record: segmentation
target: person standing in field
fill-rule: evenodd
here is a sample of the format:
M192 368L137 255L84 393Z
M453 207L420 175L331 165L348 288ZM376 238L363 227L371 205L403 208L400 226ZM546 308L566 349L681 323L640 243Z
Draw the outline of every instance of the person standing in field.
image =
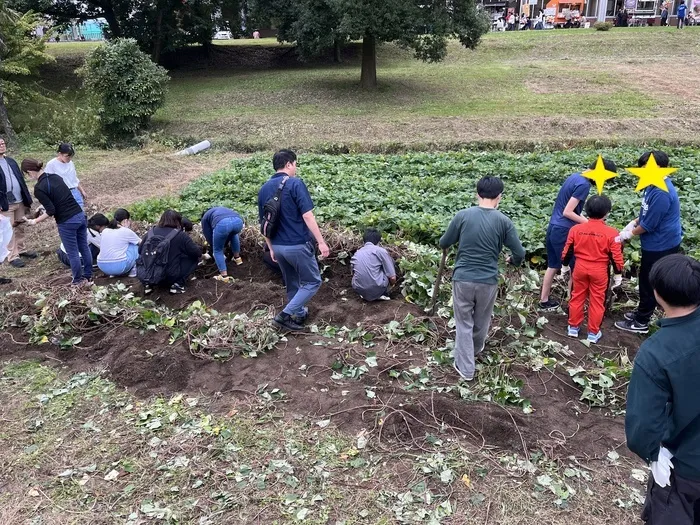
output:
M499 177L484 177L477 184L478 205L459 211L452 220L439 242L441 248L445 250L458 243L453 279L453 302L456 327L456 337L454 353L454 367L462 379L472 381L475 371L475 356L482 352L487 338L498 288L498 259L504 244L513 254L506 261L518 267L523 262L525 253L515 227L509 218L497 210L505 187Z
M660 25L663 26L667 26L668 24L668 3L664 2L662 6L661 14L660 19Z
M601 326L605 312L605 299L609 284L609 266L612 262L614 273L614 288L621 286L624 262L620 243L617 239L619 231L605 224L605 219L612 209L611 199L603 195L597 195L586 201L585 210L589 219L587 223L577 225L571 228L562 254L563 270L568 270L568 263L575 255L578 261L572 277L572 296L569 305L569 317L568 336L578 338L580 327L584 319L584 306L588 298L588 341L593 344L598 343L602 336Z
M21 170L16 161L6 155L7 149L4 139L0 138L0 213L9 219L14 234L9 238L7 261L14 268L23 268L25 264L20 257L24 257L34 260L37 256L36 252L24 250L24 231L22 221L24 216L28 214L33 201Z
M685 3L685 0L681 0L677 12L677 29L681 29L684 27L687 14L687 7Z
M583 224L589 221L581 213L591 188L591 180L583 176L582 172L578 172L571 175L565 180L558 193L547 230L545 240L547 255L547 269L543 279L539 307L540 311L554 311L560 306L560 302L550 298L554 278L560 271L562 267L562 254L570 229L577 224ZM604 166L607 171L616 172L618 168L613 161L603 159ZM595 169L596 161L588 169ZM572 268L575 262L574 257L571 262Z
M67 143L61 143L58 148L57 156L48 162L44 170L47 173L52 173L58 175L63 179L79 205L84 210L85 208L85 199L87 199L87 195L81 185L80 181L77 176L76 168L72 160L75 152L71 144Z
M654 291L649 280L651 270L655 263L666 256L679 252L682 239L682 230L679 198L671 178L665 178L668 192L654 186L645 187L639 216L624 228L619 237L622 242L630 240L634 236L640 236L641 244L641 260L639 272L639 303L635 311L626 313L623 320L614 324L619 329L633 333L646 334L649 330L649 323L657 305ZM664 168L669 166L669 156L661 151L645 152L638 160L638 167L645 167L652 154L658 166Z
M276 173L259 189L258 200L259 218L262 225L266 219L265 206L278 198L279 206L279 214L276 219L274 228L265 239L269 249L271 260L278 263L282 272L287 292L287 303L274 319L274 323L281 329L289 331L301 331L308 316L307 304L319 290L322 281L316 257L316 244L324 258L329 256L329 248L323 237L313 212L314 205L306 186L297 176L297 156L293 151L284 149L277 152L273 157L273 167Z
M642 519L649 525L694 525L700 521L700 412L700 344L700 263L690 257L674 254L658 261L653 267L649 277L650 285L665 313L665 318L659 321L659 330L642 344L636 356L627 395L625 426L627 447L651 466Z

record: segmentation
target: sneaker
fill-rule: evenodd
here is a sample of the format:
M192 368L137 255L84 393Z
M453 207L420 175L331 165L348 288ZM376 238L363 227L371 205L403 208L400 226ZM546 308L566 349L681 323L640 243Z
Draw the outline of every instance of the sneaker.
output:
M234 257L232 260L234 261L236 265L242 265L243 263L243 261L241 257Z
M473 380L473 376L471 377L469 377L462 373L458 367L457 366L455 362L453 362L453 367L460 377L462 379L466 381L471 381Z
M628 312L623 315L624 319L630 321L635 321L636 319L636 312L634 311L630 312Z
M541 311L553 311L557 310L560 306L560 302L556 301L550 299L542 303L541 301L539 304L539 308L537 308Z
M649 330L648 324L642 324L637 322L633 320L631 321L626 319L626 320L616 322L615 327L621 330L633 333L643 334L647 334Z
M273 322L276 326L282 330L289 331L304 331L304 326L295 322L293 318L288 314L281 312L274 318Z
M389 296L383 295L379 297L379 300L386 301L387 301L391 300Z
M27 251L19 253L20 257L23 257L29 259L35 259L38 257L38 253L35 251Z
M298 324L303 325L306 321L308 319L309 311L308 307L303 307L303 311L304 311L303 315L299 316L291 316L292 320Z
M176 283L170 286L170 293L173 294L182 294L186 292L185 288L181 285Z
M229 283L233 281L233 280L230 276L226 276L218 275L214 277L214 280L220 281L225 283Z
M579 328L577 327L568 326L568 330L567 333L568 337L577 338L579 337Z
M9 264L15 268L22 268L26 266L26 264L19 258L12 260Z
M143 291L144 295L148 295L152 293L153 292L153 288L151 286L147 285L145 285L143 289Z
M135 266L129 271L128 277L133 278L137 277L137 270Z
M599 333L588 333L587 341L591 343L592 344L597 344L601 338L602 336L602 331L597 332Z
M12 280L8 278L6 278L0 277L0 285L9 284L13 281Z

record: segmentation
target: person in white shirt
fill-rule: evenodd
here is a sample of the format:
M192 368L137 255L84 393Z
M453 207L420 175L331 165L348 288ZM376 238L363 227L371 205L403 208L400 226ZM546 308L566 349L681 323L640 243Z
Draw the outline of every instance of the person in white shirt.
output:
M87 199L87 195L81 185L72 159L75 153L71 144L62 142L59 146L56 157L48 162L44 169L45 172L58 175L62 178L70 190L79 205L83 210L85 207L84 200Z
M97 257L99 256L101 245L101 233L107 228L110 223L109 219L101 213L99 213L92 216L88 221L88 229L87 236L88 244L92 253L94 263L93 264L94 268L97 264ZM70 266L70 262L64 246L62 242L56 253L60 261L66 266Z
M97 264L99 269L109 276L123 276L136 277L136 261L138 257L138 246L141 241L140 237L130 229L131 224L129 211L122 209L117 209L113 220L108 227L102 231L100 244L101 244L100 252L97 258Z

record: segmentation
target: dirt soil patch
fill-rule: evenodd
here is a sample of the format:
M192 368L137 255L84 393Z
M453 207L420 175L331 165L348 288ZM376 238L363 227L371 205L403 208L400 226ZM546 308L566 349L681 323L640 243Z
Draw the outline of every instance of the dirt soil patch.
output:
M171 345L166 332L145 332L119 326L101 328L84 335L80 346L65 352L54 346L34 346L26 343L26 335L18 331L12 333L15 342L2 346L0 358L34 358L64 365L74 372L104 367L114 381L143 396L184 392L219 396L221 411L243 410L251 406L246 400L276 388L285 394L278 404L286 417L309 417L319 421L330 419L339 429L355 434L365 429L379 434L380 439L398 440L410 446L419 446L425 439L446 433L476 448L486 447L521 452L538 450L553 458L573 455L583 458L601 457L614 448L625 454L623 418L580 402L580 391L563 369L534 371L517 366L513 373L524 381L523 396L531 400L535 413L525 414L516 408L489 403L463 401L454 393L440 393L415 386L409 389L388 374L389 370L404 371L426 365L427 354L434 348L419 347L405 340L381 341L374 347L378 364L359 379L333 379L334 363L362 365L367 354L361 345L314 333L288 335L275 350L255 358L238 357L226 362L203 360L192 355L182 340ZM223 312L246 312L260 306L280 309L285 297L280 278L253 255L248 255L243 265L229 269L236 281L227 285L209 278L217 272L211 263L198 270L197 279L189 283L186 294L173 296L162 290L154 292L153 300L179 310L198 299ZM350 268L334 261L324 275L324 284L310 305L310 324L355 327L359 323L366 329L382 327L393 320L402 321L408 314L425 319L421 309L404 301L395 291L390 302L365 303L350 289ZM585 362L591 350L578 342L564 338L566 317L552 314L545 336L569 345L579 362ZM605 320L605 344L597 350L604 352L627 348L631 358L641 339L611 330L612 319ZM457 375L447 366L431 368L431 385L456 385ZM438 321L433 326L437 335L436 344L442 345L448 334ZM107 284L116 280L100 276L97 284ZM141 289L135 280L124 278L124 282Z

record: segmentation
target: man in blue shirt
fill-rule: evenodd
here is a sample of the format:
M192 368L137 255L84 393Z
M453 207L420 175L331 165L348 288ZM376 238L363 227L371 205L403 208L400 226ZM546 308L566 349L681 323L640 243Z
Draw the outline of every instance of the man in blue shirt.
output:
M574 225L589 222L586 218L581 215L585 202L588 197L591 186L591 181L579 172L573 174L566 179L558 193L546 235L547 262L548 268L543 279L539 308L543 311L554 311L560 306L559 302L550 298L551 290L554 278L562 268L561 256L570 230ZM614 162L604 159L605 170L616 172L617 168ZM590 166L591 170L595 169L595 162Z
M685 3L685 0L681 0L677 12L677 28L681 30L684 26L687 13L687 7Z
M277 262L282 272L287 292L287 303L283 310L274 319L275 324L283 330L294 331L301 331L308 315L307 304L320 288L321 278L316 257L316 243L323 258L328 257L329 249L321 233L313 212L314 206L307 188L303 181L297 178L297 158L295 152L288 150L280 150L273 156L273 167L276 173L261 187L258 196L259 219L262 224L265 204L274 197L284 176L288 177L284 185L280 198L281 207L276 230L271 237L266 239L272 261Z
M639 287L640 301L636 310L625 314L625 319L616 323L616 327L622 330L635 333L646 334L649 330L649 322L657 306L657 302L649 280L649 275L654 264L664 257L679 252L682 236L682 229L680 217L680 203L675 187L668 176L665 180L668 188L668 193L654 186L647 187L644 191L639 217L630 223L620 234L620 240L625 241L636 235L640 236L642 251L639 275ZM664 168L669 166L669 159L666 153L658 151L644 153L638 160L638 167L646 166L652 152L658 166Z

